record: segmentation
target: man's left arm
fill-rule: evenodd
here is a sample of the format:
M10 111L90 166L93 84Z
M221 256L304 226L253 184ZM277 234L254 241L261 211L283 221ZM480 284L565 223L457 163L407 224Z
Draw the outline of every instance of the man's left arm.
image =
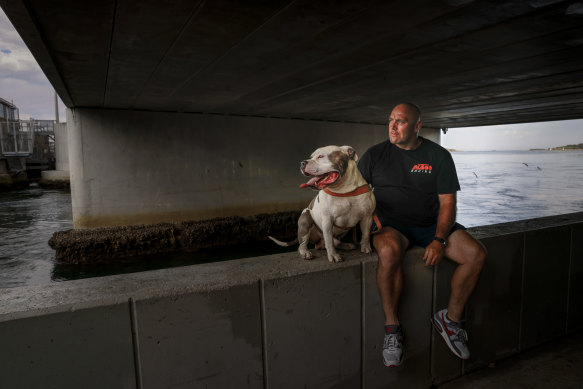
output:
M436 232L435 236L446 240L452 227L454 225L456 217L456 193L452 193L448 194L440 194L438 195L440 206L437 222ZM434 239L426 248L423 259L425 262L425 266L429 266L436 265L443 257L445 252L445 248L442 243Z

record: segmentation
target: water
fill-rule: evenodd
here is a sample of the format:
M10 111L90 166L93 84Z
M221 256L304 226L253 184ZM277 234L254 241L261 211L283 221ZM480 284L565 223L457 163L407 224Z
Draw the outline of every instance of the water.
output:
M24 285L48 283L52 281L52 273L55 263L55 255L53 250L48 246L47 242L55 231L72 228L72 214L70 194L64 191L50 190L44 190L38 187L31 187L30 189L6 192L0 192L0 287L8 287Z
M458 195L458 222L468 227L493 224L539 217L583 211L583 151L514 151L510 152L456 152L452 153L455 162L461 189Z
M462 189L458 194L458 221L468 227L583 211L583 151L552 152L548 151L514 152L452 152ZM26 190L7 192L0 192L0 288L56 282L65 280L124 273L228 259L244 256L263 255L284 250L268 242L264 245L235 249L231 248L197 253L187 253L159 256L110 265L69 265L56 262L54 251L46 244L54 232L72 228L72 215L70 194L63 191L42 189L37 186Z

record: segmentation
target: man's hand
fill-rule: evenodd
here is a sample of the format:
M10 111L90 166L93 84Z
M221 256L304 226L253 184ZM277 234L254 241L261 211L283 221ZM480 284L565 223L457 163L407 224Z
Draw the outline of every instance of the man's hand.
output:
M426 248L423 258L426 267L435 265L439 263L443 257L445 252L445 248L443 246L440 242L433 240Z

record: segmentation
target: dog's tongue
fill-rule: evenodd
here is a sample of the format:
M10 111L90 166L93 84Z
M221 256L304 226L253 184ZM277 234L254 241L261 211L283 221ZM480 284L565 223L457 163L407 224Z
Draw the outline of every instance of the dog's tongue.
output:
M300 185L300 188L313 187L319 189L321 189L330 184L334 182L338 179L339 175L337 172L331 172L326 175L322 176L316 176L312 178L307 182Z

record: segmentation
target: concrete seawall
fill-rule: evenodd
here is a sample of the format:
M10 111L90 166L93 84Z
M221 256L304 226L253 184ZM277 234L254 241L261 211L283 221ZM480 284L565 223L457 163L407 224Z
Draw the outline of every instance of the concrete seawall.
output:
M425 268L421 261L422 249L412 248L405 259L406 286L400 310L406 333L404 366L397 369L384 368L381 357L383 317L375 281L376 256L350 252L342 264L330 264L321 250L313 261L303 261L292 253L122 275L3 290L0 297L0 362L3 386L14 388L74 387L95 388L298 388L426 388L456 377L583 327L583 213L469 229L488 247L488 261L466 311L472 358L464 363L454 357L430 328L429 315L446 304L453 265L447 260L435 268Z

